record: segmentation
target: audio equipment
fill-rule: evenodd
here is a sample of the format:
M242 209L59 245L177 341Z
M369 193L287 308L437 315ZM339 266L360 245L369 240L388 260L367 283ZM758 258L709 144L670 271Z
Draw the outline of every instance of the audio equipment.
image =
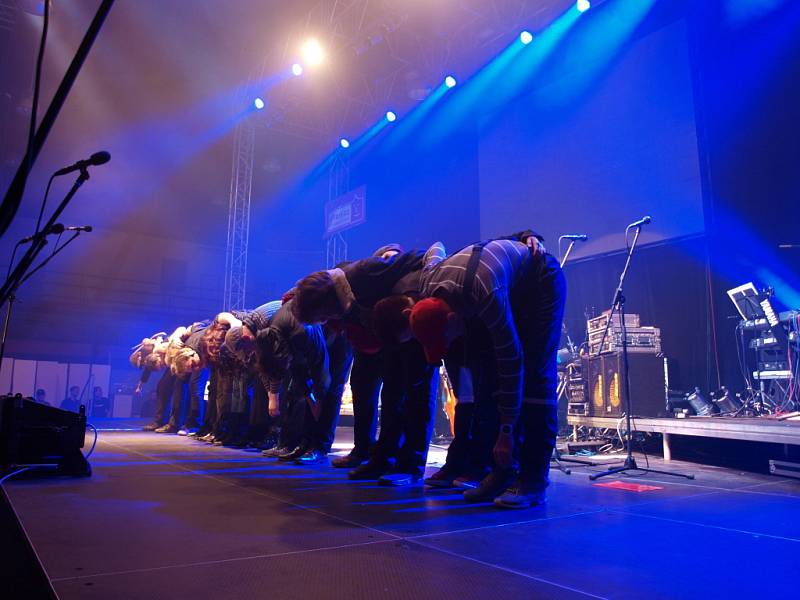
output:
M623 367L621 352L583 358L583 370L586 380L588 410L591 416L623 417L626 404ZM630 392L633 400L634 416L647 417L657 417L668 416L666 405L666 360L653 354L630 354L629 360Z

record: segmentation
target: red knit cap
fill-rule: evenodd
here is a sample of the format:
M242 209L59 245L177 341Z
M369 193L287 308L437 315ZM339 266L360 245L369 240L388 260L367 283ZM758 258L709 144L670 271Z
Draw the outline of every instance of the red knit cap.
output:
M413 335L423 346L427 361L431 364L440 364L447 351L447 343L445 334L449 313L453 312L449 305L443 300L438 298L426 298L416 303L412 309L409 321Z

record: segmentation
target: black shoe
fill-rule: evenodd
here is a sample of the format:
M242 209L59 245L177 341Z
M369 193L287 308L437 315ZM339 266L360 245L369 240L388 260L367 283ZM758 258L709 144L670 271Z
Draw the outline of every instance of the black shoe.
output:
M226 447L241 449L247 447L247 441L244 437L240 436L231 436L223 441L222 445Z
M161 433L174 434L178 432L178 427L170 424L166 424L154 430L155 433Z
M416 484L422 480L422 473L417 471L409 472L393 471L385 474L378 478L378 484L380 485L394 487L402 487Z
M463 495L467 502L488 502L492 501L503 493L509 486L514 481L515 475L513 471L494 469L484 478L476 488L464 490Z
M348 478L352 480L377 480L389 470L389 466L386 462L373 460L369 460L369 461L348 472Z
M352 450L348 455L337 457L331 460L331 465L336 468L347 468L352 469L360 465L369 458L360 454L356 454Z
M281 455L287 453L291 451L291 449L284 446L279 445L272 448L262 451L262 455L269 458L276 458Z
M309 450L294 460L295 464L306 465L312 465L316 464L327 463L327 453L319 450L313 449L314 450Z
M430 476L424 479L425 485L443 489L455 487L454 481L460 474L459 469L452 467L446 463L441 468Z
M285 462L293 461L301 456L307 451L303 446L298 446L288 452L280 455L279 454L278 459Z
M154 431L157 429L162 427L162 424L157 422L152 422L142 427L143 432L144 431Z

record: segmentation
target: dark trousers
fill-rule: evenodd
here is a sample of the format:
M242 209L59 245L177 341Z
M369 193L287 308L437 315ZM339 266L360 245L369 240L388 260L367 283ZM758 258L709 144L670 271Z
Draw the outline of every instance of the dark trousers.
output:
M312 411L308 408L306 412L305 445L310 448L319 450L325 453L329 452L333 443L341 406L341 401L347 379L353 363L353 354L349 343L343 335L326 332L326 344L329 357L329 370L331 378L331 384L325 397L319 400L321 403L319 419L314 419Z
M188 428L197 428L200 418L200 407L202 395L205 389L208 373L207 369L201 369L179 378L176 376L172 395L172 407L170 419L170 424L177 427L181 425Z
M306 412L308 408L304 389L290 381L285 392L281 393L280 404L280 428L279 445L286 448L293 449L303 444L307 419Z
M364 457L368 456L371 447L375 444L377 429L378 405L382 379L382 353L371 354L355 351L350 378L354 418L354 454Z
M556 358L561 335L566 292L565 279L556 259L549 255L544 255L543 260L531 260L511 293L511 305L514 321L522 347L524 359L523 402L517 429L517 448L521 478L529 484L544 489L548 484L549 467L558 432L557 403L556 393L558 381Z
M156 409L154 417L154 421L162 425L165 421L165 417L170 400L174 391L175 377L169 369L165 369L156 386L156 394L157 400Z
M449 378L458 402L455 409L454 426L454 437L448 449L446 465L460 473L481 473L492 465L492 451L498 432L499 418L492 394L496 387L496 370L494 354L488 332L483 324L476 320L469 320L466 325L466 333L451 344L445 362ZM471 398L464 398L470 386ZM466 376L471 381L465 382Z
M379 438L370 456L373 460L388 461L394 458L396 469L401 472L424 473L432 429L434 408L436 399L438 380L436 367L427 364L420 343L413 340L384 350L383 389L381 396L381 429Z

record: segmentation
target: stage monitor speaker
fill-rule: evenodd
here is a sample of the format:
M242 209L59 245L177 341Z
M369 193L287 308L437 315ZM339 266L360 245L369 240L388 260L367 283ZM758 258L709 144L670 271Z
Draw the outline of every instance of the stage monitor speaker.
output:
M624 387L622 363L623 359L621 352L585 358L583 368L586 374L591 416L622 417L625 412L626 402ZM632 399L632 416L655 417L669 416L666 409L665 366L665 359L654 354L637 354L629 354L629 366L630 388Z
M0 472L4 472L28 465L51 465L57 468L58 473L76 476L91 476L91 468L81 450L84 444L86 425L85 407L81 405L79 413L63 410L34 402L18 395L0 396Z

